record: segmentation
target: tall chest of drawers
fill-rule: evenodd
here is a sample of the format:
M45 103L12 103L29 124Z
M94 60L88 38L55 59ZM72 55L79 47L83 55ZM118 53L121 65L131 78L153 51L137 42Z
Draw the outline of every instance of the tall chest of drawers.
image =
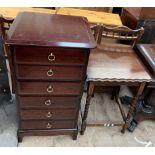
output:
M80 104L86 75L86 71L90 49L95 47L96 45L85 18L80 17L34 13L23 13L18 14L11 27L7 35L6 42L8 44L10 51L10 56L12 60L14 79L16 86L16 91L15 89L18 111L19 121L18 140L22 141L23 136L38 135L52 135L71 134L76 140L78 132L78 124L77 126Z

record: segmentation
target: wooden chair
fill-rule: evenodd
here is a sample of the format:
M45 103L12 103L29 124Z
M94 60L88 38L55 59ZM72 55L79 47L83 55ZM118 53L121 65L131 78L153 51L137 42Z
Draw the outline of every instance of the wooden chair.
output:
M9 56L8 48L6 44L5 43L5 38L6 34L9 29L11 24L13 23L14 19L10 18L4 18L1 14L0 16L0 24L1 34L3 42L4 54L5 52L5 58L8 59L9 63L11 77L12 85L12 92L14 92L14 83L12 79L13 79L12 76L13 76L12 73L12 67L11 63L12 65L11 58Z
M82 116L81 134L83 134L87 126L102 126L100 125L107 126L122 126L123 134L128 127L130 119L133 113L136 102L139 97L144 89L145 83L151 80L149 73L148 73L135 52L133 48L134 46L139 40L143 33L144 29L142 28L136 30L132 30L124 26L120 27L108 27L101 25L97 25L92 27L92 31L94 32L95 39L97 43L97 48L93 50L90 54L87 70L87 83L88 81L87 97L84 112ZM95 86L114 86L112 97L118 105L123 119L123 123L114 122L116 123L95 123L87 124L87 117L89 109L91 97L93 96ZM137 86L138 90L134 97L131 105L127 114L125 112L119 98L119 89L121 85L133 86ZM103 37L108 38L117 39L118 41L113 43L106 43L101 41ZM121 42L119 42L123 40L130 42L129 46Z

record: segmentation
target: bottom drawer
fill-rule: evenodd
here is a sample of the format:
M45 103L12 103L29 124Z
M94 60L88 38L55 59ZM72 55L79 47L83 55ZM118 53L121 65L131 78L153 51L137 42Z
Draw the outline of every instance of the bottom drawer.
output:
M21 121L21 127L23 130L30 129L45 129L43 130L48 129L65 129L74 128L75 121Z

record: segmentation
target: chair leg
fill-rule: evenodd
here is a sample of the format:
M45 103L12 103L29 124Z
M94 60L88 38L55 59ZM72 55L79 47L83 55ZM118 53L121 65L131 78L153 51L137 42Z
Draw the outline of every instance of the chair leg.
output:
M86 101L84 112L82 119L81 132L80 130L81 135L84 135L84 133L86 129L86 125L88 113L89 108L90 104L91 97L93 93L94 87L94 86L93 82L90 82L88 86L88 89Z
M92 97L94 97L94 90L91 96Z
M114 86L112 90L111 100L114 100L115 92Z
M114 100L116 96L118 96L120 90L120 86L114 86L112 92L111 100Z
M122 129L121 132L124 133L126 132L124 131L128 128L130 121L130 119L135 109L137 101L139 97L142 93L144 89L145 85L145 83L141 83L137 92L137 93L133 99L130 107L126 118L125 124L124 124Z

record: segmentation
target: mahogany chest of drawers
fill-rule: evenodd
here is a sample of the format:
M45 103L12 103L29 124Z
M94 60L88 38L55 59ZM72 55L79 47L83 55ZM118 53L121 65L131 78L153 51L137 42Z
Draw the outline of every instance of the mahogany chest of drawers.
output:
M11 26L7 36L6 42L9 47L12 60L14 79L16 86L16 90L15 90L18 107L19 123L18 136L18 140L22 141L23 136L30 135L52 135L71 134L76 140L78 132L78 124L77 126L80 104L86 75L86 71L89 54L91 48L95 48L96 44L88 26L86 18L80 17L59 15L55 15L36 13L19 13Z

